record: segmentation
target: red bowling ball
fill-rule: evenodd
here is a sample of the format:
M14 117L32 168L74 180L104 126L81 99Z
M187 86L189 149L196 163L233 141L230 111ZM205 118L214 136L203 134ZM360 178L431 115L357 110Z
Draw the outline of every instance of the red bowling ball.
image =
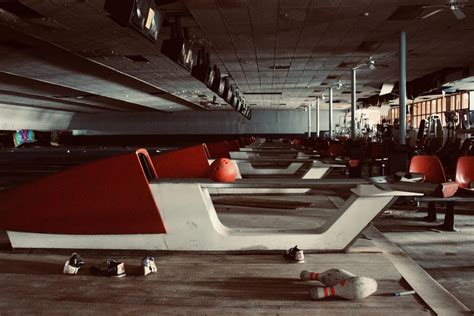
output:
M236 164L232 160L225 158L218 158L210 165L210 169L209 176L213 181L220 182L234 182L237 176L238 172Z

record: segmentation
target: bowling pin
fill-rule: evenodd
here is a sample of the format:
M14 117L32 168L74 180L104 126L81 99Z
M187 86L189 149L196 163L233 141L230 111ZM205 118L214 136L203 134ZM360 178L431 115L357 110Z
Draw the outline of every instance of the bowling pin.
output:
M374 293L377 289L377 284L376 280L366 277L361 277L357 276L347 279L343 280L333 287L319 287L311 289L310 292L311 297L315 300L318 300L326 297L337 296L348 299L353 300L361 299L365 298Z
M341 281L355 276L355 275L348 271L341 269L329 269L329 270L319 273L305 270L301 271L300 276L300 280L316 280L321 282L327 286L333 286L337 284Z

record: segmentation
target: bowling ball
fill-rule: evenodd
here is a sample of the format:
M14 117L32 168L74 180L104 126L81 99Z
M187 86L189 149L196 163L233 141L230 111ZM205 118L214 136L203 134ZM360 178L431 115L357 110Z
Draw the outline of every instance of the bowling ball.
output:
M238 172L237 166L232 160L225 158L218 158L210 165L210 169L209 176L213 181L220 182L234 182L237 176Z

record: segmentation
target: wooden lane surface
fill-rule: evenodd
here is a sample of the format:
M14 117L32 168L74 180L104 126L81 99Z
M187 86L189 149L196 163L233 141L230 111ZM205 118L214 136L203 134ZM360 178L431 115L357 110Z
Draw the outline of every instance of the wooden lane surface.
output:
M241 255L176 253L148 253L157 257L158 273L145 277L140 275L140 256L133 253L95 252L82 254L86 263L77 276L66 276L61 274L62 267L68 255L50 254L27 254L0 252L0 307L3 312L22 314L68 314L93 313L144 314L214 314L235 313L239 314L278 313L329 315L333 313L346 313L362 315L375 315L383 313L429 314L428 309L413 296L400 297L386 296L390 293L406 290L401 284L398 272L382 254L307 254L305 264L289 264L278 254ZM308 291L319 283L312 281L299 281L299 272L304 269L322 271L333 267L340 267L361 275L372 277L378 281L379 288L375 295L361 301L354 302L341 299L329 299L316 302L309 297ZM120 279L93 276L87 269L109 257L124 260L128 276Z

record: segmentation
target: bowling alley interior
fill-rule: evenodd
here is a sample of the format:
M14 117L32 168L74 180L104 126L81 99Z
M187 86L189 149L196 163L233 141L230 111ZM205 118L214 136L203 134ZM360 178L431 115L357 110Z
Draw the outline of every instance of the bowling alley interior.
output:
M472 315L474 303L474 133L474 0L0 0L0 315L87 314L168 315Z

